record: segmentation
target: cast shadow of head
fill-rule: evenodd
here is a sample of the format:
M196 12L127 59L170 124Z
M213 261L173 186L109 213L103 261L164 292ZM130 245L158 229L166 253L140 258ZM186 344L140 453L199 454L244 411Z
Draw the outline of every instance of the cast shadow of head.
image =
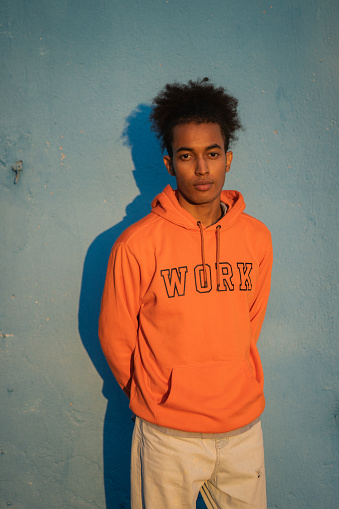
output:
M133 424L128 406L128 400L116 382L102 353L98 338L97 332L101 298L105 279L107 264L111 249L116 239L126 228L146 215L150 212L152 199L170 182L170 178L162 162L162 155L155 134L151 131L149 121L150 107L145 105L139 105L127 119L125 128L122 135L123 142L130 147L134 166L133 175L140 193L126 208L126 214L121 222L100 234L89 247L84 264L79 307L79 332L84 346L95 367L103 380L103 394L107 401L107 408L105 417L103 442L104 476L106 507L110 509L129 507L129 481L130 447ZM114 188L112 194L114 199Z

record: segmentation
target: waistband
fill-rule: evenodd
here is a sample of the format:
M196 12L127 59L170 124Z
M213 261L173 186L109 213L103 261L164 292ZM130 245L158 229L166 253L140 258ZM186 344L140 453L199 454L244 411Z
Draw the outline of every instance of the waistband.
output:
M141 419L145 424L165 434L182 438L191 438L214 439L221 439L238 435L243 433L249 430L256 424L260 421L260 416L253 421L249 424L237 429L228 432L220 433L200 433L183 431L175 429L164 427Z

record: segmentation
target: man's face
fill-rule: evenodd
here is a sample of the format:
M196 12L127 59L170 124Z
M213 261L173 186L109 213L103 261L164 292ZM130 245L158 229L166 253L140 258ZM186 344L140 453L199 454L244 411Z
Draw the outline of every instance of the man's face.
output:
M232 152L225 153L224 141L219 124L213 123L205 123L197 124L193 122L178 125L173 128L173 157L165 156L164 161L169 173L175 176L179 193L179 203L188 210L193 206L219 203L222 189L224 184L226 172L229 171L232 159Z

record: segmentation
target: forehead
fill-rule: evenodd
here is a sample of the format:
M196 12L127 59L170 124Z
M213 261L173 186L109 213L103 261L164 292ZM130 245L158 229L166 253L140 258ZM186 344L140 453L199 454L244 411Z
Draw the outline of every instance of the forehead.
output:
M173 148L177 148L183 146L191 148L200 147L208 147L217 144L224 148L224 141L220 127L220 125L216 123L199 123L190 122L192 123L178 124L173 129Z

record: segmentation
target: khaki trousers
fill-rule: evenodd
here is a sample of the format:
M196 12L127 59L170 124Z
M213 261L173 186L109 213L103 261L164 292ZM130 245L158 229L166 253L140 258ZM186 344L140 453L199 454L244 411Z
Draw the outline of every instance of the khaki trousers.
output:
M168 435L153 428L137 417L132 440L131 465L131 509L195 509L199 489L208 509L267 509L266 487L262 430L260 421L249 430L239 435L221 439L184 438Z

